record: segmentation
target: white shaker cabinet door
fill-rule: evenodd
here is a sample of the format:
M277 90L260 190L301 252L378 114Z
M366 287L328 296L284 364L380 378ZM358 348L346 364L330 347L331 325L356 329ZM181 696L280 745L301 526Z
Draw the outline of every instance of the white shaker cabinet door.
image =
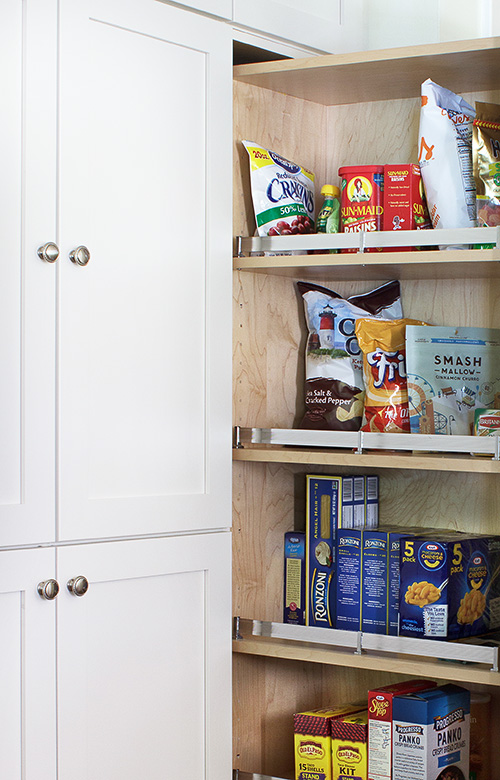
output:
M231 37L225 24L151 0L67 0L60 4L60 38L59 233L61 256L58 267L59 539L73 539L184 531L230 526L230 335L231 199Z
M56 263L42 261L37 254L38 248L56 240L55 196L56 186L56 77L57 73L56 2L52 0L3 0L0 4L0 62L2 105L0 140L2 161L0 183L0 443L0 546L52 540L55 533L54 511L55 491L54 487L55 459L54 421L55 357L54 350Z
M55 554L53 549L28 550L0 552L0 621L2 628L2 661L0 665L0 776L6 780L53 780L56 776L56 599L46 600L38 596L37 585L44 583L42 590L48 596L54 596Z
M62 547L58 551L58 575L61 585L58 604L58 710L59 780L161 780L184 777L194 780L229 780L231 775L230 608L230 533L205 534L164 539L126 541ZM69 593L66 582L85 576L89 588L80 598Z

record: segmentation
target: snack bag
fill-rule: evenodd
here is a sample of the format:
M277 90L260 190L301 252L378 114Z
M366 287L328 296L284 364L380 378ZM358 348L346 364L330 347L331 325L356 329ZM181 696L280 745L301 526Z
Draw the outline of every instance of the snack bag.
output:
M500 105L476 102L476 117L473 124L473 167L477 193L477 203L478 221L480 226L500 226Z
M276 153L250 141L242 141L249 155L250 163L251 189L258 236L272 236L314 233L315 196L314 181L314 174L301 166L284 158Z
M433 228L449 228L472 227L477 226L474 177L472 170L472 127L475 111L463 98L427 79L421 86L422 100L419 133L419 162L430 216Z
M363 408L363 393L362 356L355 336L354 327L356 320L363 317L401 318L402 312L399 281L392 281L367 293L344 299L336 292L312 283L298 282L298 288L303 298L308 334L306 349L305 404L306 412L300 426L304 429L329 430L359 430L362 422Z
M407 325L425 325L426 323L410 319L388 320L380 320L363 318L356 321L355 331L359 346L363 354L363 370L365 389L365 404L364 409L365 421L361 430L368 431L378 431L394 433L410 432L405 357L405 334Z

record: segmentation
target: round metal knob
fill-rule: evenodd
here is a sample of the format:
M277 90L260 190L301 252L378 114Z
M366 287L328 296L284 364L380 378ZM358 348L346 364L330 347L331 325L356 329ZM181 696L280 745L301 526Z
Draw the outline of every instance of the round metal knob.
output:
M80 246L70 252L69 257L71 261L75 264L79 266L86 266L90 259L90 252L86 246Z
M67 581L67 587L70 592L74 595L80 597L85 595L89 587L89 583L87 579L83 576L78 576Z
M54 263L57 259L59 255L59 249L57 245L53 242L49 242L39 247L37 251L39 258L46 262L50 263Z
M40 582L37 587L37 591L41 598L45 600L51 600L55 599L59 592L59 586L58 582L54 579L49 579L49 580Z

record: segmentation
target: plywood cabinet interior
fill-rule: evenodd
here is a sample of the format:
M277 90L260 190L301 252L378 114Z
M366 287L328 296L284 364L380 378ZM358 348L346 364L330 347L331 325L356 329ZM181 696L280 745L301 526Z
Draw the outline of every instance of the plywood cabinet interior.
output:
M498 62L500 38L482 41L308 60L243 66L235 69L234 188L234 235L253 235L254 229L247 156L240 140L253 140L316 172L317 195L323 183L337 184L340 165L416 162L421 83L428 77L461 94L473 104L476 99L500 104L500 79L492 63ZM477 473L461 459L434 464L428 459L417 458L418 465L369 456L356 467L340 453L323 462L312 455L295 458L285 451L272 458L256 455L253 462L236 452L234 466L234 615L280 622L282 605L282 553L284 532L304 527L304 474L314 471L330 474L379 472L381 479L381 522L498 534L499 473ZM349 258L336 256L330 268L308 267L306 258L300 274L273 273L271 257L267 273L234 270L234 425L293 428L303 412L303 367L305 332L301 302L296 290L296 279L312 279L346 295L366 291L398 275L397 265L353 266L350 279ZM293 777L293 712L364 696L371 685L406 678L410 669L395 661L393 671L368 670L352 661L311 663L281 647L276 647L272 658L249 645L234 655L234 767L284 778ZM423 263L401 277L404 315L439 325L500 327L500 280L497 274L475 273L473 261L466 266L465 274L433 272L432 264ZM498 679L478 676L468 669L455 678L447 667L434 668L436 679L459 679L470 688L489 689L498 718L500 711ZM414 665L414 674L426 672ZM478 256L467 252L471 262Z

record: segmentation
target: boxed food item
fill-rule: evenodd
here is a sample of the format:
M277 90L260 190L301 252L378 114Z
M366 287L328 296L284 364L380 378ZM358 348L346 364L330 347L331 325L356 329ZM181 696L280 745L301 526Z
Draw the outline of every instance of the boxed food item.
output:
M470 692L452 683L416 693L395 696L393 700L393 780L467 780L469 776L470 732Z
M427 209L419 165L413 164L406 165L384 165L384 196L383 231L390 231L424 229L432 228ZM390 247L383 251L405 251L418 249L418 247Z
M335 626L335 574L336 534L340 524L341 512L342 478L322 475L306 475L306 605L306 625L330 628Z
M395 696L408 693L414 693L437 686L435 682L428 680L409 680L402 682L374 689L368 691L368 740L369 744L368 757L368 780L392 780L392 739L393 717L393 700Z
M305 625L305 586L306 564L306 535L302 532L286 532L284 540L284 608L283 619L284 623L299 625Z
M379 479L378 475L369 475L365 477L365 527L373 529L378 527L379 521Z
M500 598L499 585L500 563L500 536L478 536L472 537L456 532L442 532L422 537L418 536L401 540L400 601L400 635L439 639L456 639L483 633L500 625Z
M350 475L342 478L342 505L341 528L357 528L364 527L365 523L365 478L361 475Z
M366 709L366 704L347 704L340 707L313 710L294 714L295 775L295 780L311 780L311 778L323 780L332 780L332 746L331 723L334 719Z
M340 168L338 172L341 182L341 232L371 232L381 230L383 209L384 170L383 166L368 165L366 166L345 166ZM354 253L357 249L344 249L340 252ZM375 248L368 248L368 252L381 251Z
M481 436L489 436L500 435L500 409L495 409L477 408L474 413L474 434Z
M362 540L361 591L361 631L371 633L387 634L389 590L388 532L381 530L367 530L363 531Z
M406 329L406 361L410 428L413 433L468 435L472 434L475 410L480 407L500 407L500 329L483 328L423 326L409 325Z
M340 529L337 534L336 557L336 588L337 592L335 628L339 629L359 631L361 627L361 576L362 554L362 529Z
M332 780L341 780L348 777L358 780L366 780L367 776L368 744L368 713L366 710L355 714L342 716L331 721L332 748Z

